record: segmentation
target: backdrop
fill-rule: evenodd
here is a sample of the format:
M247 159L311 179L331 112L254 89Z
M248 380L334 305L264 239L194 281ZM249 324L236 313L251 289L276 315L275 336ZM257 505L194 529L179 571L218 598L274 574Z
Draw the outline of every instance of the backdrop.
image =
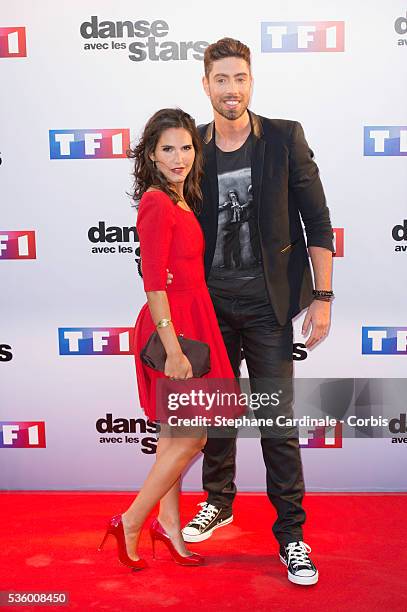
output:
M140 486L155 457L155 426L147 422L139 405L132 351L132 329L145 296L137 268L136 214L129 198L131 164L124 154L129 141L135 142L147 118L160 107L178 106L191 113L199 124L211 120L211 107L201 87L204 48L225 35L239 38L252 48L254 89L251 107L259 115L300 120L321 171L336 237L333 319L330 335L315 351L305 351L301 329L304 313L295 322L295 368L297 377L327 377L404 378L407 360L405 289L407 248L406 178L407 132L406 102L407 8L405 1L359 3L343 0L251 2L233 8L219 2L189 3L110 1L16 1L2 4L0 16L1 141L0 287L1 291L0 356L1 393L0 484L5 489L132 489ZM401 414L396 438L348 439L339 430L321 435L309 427L302 435L302 454L308 491L406 490L406 427ZM239 439L237 484L240 490L265 490L265 472L258 439ZM201 488L201 460L196 461L184 478L184 490Z

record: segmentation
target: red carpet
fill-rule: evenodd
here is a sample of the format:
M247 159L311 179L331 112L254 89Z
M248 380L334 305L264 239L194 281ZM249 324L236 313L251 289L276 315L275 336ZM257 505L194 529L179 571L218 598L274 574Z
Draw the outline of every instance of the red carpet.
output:
M342 611L407 610L407 590L406 586L407 554L406 534L407 494L307 494L304 505L308 513L304 539L313 549L311 556L319 569L320 579L317 585L309 587L296 586L288 582L285 568L277 557L278 548L269 528L276 515L264 494L239 494L234 507L235 520L232 525L218 530L210 540L189 547L206 555L206 567L184 568L175 564L164 547L159 547L160 559L153 562L147 530L143 534L140 551L151 567L135 574L117 562L115 539L110 538L101 554L96 551L104 532L105 524L111 515L124 511L132 498L130 493L12 493L0 494L2 524L2 544L0 550L0 591L68 591L70 596L69 606L61 607L45 606L43 610L59 609L124 611L131 610L202 610L206 612L228 610L262 610L315 612L319 610ZM192 516L202 495L183 494L181 506L184 520ZM10 610L31 610L39 606L6 608Z

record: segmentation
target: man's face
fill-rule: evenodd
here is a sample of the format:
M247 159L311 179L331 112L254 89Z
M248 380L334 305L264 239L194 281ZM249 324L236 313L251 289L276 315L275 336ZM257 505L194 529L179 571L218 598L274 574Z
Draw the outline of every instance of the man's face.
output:
M252 78L248 64L244 59L233 57L221 59L213 62L209 75L203 77L203 85L206 93L210 98L213 107L220 115L229 120L235 120L242 116L248 107L250 99L252 87Z

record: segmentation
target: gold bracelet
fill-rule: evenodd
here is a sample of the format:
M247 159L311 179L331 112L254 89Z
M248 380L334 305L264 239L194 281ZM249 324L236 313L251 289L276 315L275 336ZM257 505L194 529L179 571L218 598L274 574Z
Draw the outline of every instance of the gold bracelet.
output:
M158 324L157 322L156 328L163 328L169 326L169 324L172 322L170 321L172 320L163 318L164 319L159 320Z

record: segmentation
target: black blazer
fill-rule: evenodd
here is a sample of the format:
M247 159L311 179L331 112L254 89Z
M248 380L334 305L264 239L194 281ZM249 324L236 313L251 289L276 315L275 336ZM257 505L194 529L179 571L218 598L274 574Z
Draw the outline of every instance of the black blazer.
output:
M314 155L306 141L300 122L260 117L249 111L254 143L251 168L253 197L257 205L260 242L266 286L270 300L279 323L283 325L312 302L313 282L301 219L304 225L307 239L307 246L319 246L333 251L333 236L329 213L317 166L313 160ZM203 203L202 211L198 217L204 233L206 243L205 258L205 274L208 278L215 252L218 222L218 188L214 126L212 122L198 127L203 142L204 164L204 176L202 181Z

